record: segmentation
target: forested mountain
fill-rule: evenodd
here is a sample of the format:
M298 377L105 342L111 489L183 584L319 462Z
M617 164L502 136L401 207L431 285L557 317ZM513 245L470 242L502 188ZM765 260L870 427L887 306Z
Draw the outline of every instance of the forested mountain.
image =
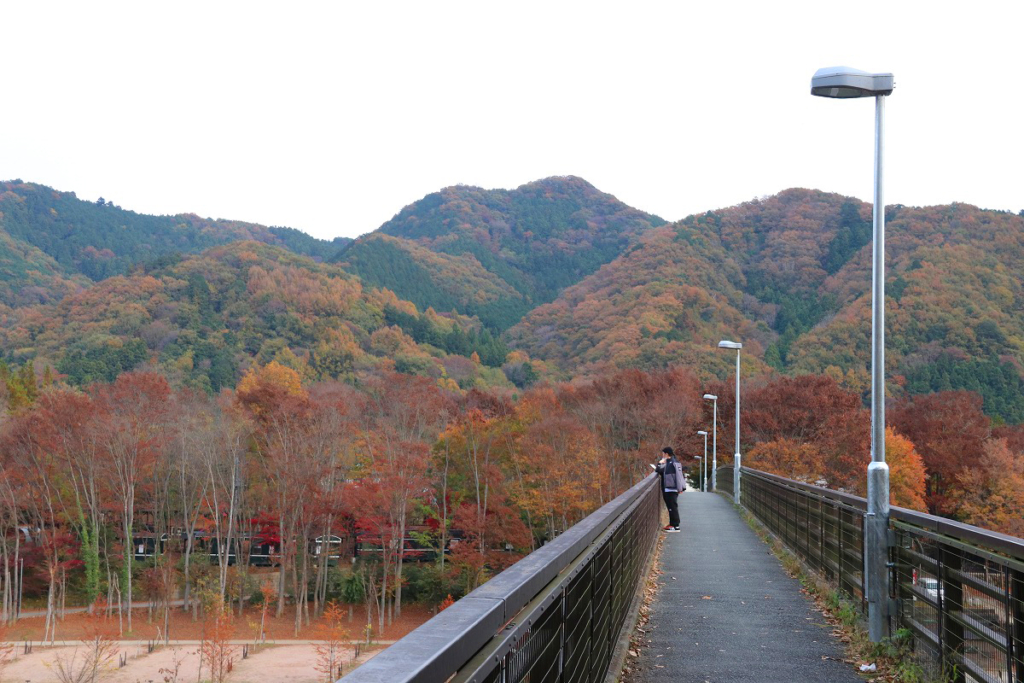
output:
M338 264L348 271L356 273L366 282L395 291L424 310L431 308L440 311L455 310L479 317L494 327L501 327L501 322L520 319L530 309L526 298L504 279L484 268L475 256L467 253L456 255L433 251L412 241L379 233L373 233L360 239L344 252Z
M284 227L270 227L269 231L278 239L281 245L298 254L306 255L319 262L329 260L337 254L339 250L353 240L347 237L337 237L329 241L313 237L297 229Z
M133 265L176 253L196 253L210 247L244 239L285 246L296 252L319 258L335 253L344 242L319 240L289 228L272 228L237 221L204 219L192 214L172 216L153 216L125 210L101 198L94 203L78 199L74 192L61 192L41 185L16 181L0 182L0 230L14 239L36 248L53 259L67 275L82 274L96 281L114 275L125 274Z
M743 340L752 351L745 360L758 362L758 370L765 370L759 359L772 334L765 323L757 324L741 312L745 296L737 286L743 279L742 271L718 241L696 227L679 224L652 229L622 256L563 293L559 298L532 311L524 321L509 331L510 343L533 357L548 360L567 375L599 375L614 368L632 367L653 368L679 364L693 367L706 376L710 368L723 375L732 367L734 356L717 351L718 340L733 337Z
M499 368L508 354L504 345L467 318L449 319L429 312L421 315L411 303L400 300L388 290L366 289L357 278L330 264L319 264L280 248L251 241L239 241L194 255L172 258L105 280L67 295L62 301L15 308L0 319L0 347L11 362L50 363L74 385L113 380L121 373L152 363L180 383L210 392L234 386L246 368L276 361L308 379L357 379L364 373L390 369L432 377L451 386L512 386Z
M372 284L392 288L401 297L438 310L456 310L478 316L485 325L500 331L516 323L529 308L554 299L557 294L621 254L641 233L666 221L632 208L576 177L555 177L530 183L513 190L489 190L463 186L449 187L409 205L376 232L349 245L335 259ZM455 258L437 258L402 242L406 239L427 250ZM399 239L380 240L380 233ZM485 281L489 283L486 292L479 287Z
M88 279L80 275L68 276L57 262L37 248L27 243L15 239L0 228L0 312L4 305L13 306L58 300L68 293L88 284Z
M76 384L112 378L125 369L152 362L209 391L233 384L248 365L276 359L311 377L352 376L384 365L464 386L526 385L538 379L598 376L615 369L690 366L703 378L728 376L733 359L715 348L719 338L741 339L749 373L826 374L859 394L868 389L871 206L855 199L801 188L670 223L624 205L579 178L540 180L511 191L450 187L412 204L375 232L352 242L318 240L295 230L188 216L146 216L21 181L0 183L0 356L10 363L52 364ZM923 208L887 207L888 370L893 394L966 389L981 393L987 414L1014 423L1024 421L1024 315L1024 216L957 205Z
M552 363L567 376L598 373L611 367L660 367L674 363L692 364L704 376L727 374L730 360L714 348L718 339L734 337L745 342L744 355L755 370L766 365L788 374L823 373L860 393L869 387L871 205L833 194L797 189L723 210L710 212L650 231L625 254L565 292L551 304L538 307L508 333L513 346ZM1021 315L1024 267L1024 217L962 205L923 208L887 207L887 363L895 392L921 393L955 389L976 390L985 398L985 412L1011 422L1024 421L1024 389L1019 376L1024 360L1024 319Z

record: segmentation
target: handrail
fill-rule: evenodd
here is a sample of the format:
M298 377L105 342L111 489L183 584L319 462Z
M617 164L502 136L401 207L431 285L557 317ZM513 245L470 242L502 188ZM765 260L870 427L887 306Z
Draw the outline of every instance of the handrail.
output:
M1024 561L1024 539L981 528L946 518L892 505L889 513L892 518L942 535L967 541L985 547ZM815 495L844 503L853 509L866 510L866 500L854 495L813 485L745 467L742 467L742 474L777 482L787 487L802 490Z
M1024 539L1019 538L929 514L892 506L890 516L897 520L920 527L938 534L964 540L976 545L987 547L1014 558L1024 561Z
M461 668L498 634L512 619L595 542L606 530L615 525L641 500L655 500L657 475L652 474L578 523L554 540L528 555L464 597L343 678L348 683L429 683L446 681Z

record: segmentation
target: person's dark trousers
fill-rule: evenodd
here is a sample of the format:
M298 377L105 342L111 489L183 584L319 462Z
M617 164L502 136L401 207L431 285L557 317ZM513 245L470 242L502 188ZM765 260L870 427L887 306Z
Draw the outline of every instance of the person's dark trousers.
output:
M680 525L680 521L678 509L678 492L671 492L667 491L663 493L664 500L669 514L669 524L673 527L678 528Z

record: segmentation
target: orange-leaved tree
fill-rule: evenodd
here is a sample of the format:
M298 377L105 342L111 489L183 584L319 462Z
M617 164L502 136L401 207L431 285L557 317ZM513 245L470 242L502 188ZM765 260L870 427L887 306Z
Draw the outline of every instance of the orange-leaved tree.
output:
M925 493L926 468L912 441L889 427L886 430L886 460L890 474L890 501L891 505L927 512ZM860 496L866 495L867 479L867 468L870 461L870 448L862 448L857 450L859 457L850 463L844 472L842 487Z
M790 438L784 437L779 439L756 444L745 456L743 464L748 467L811 484L828 484L828 472L820 449L815 443L803 442Z
M254 441L261 466L268 482L280 529L280 546L281 567L276 616L283 614L286 582L290 572L293 577L293 589L297 589L298 525L305 492L302 481L307 470L302 454L303 441L308 431L313 406L297 372L274 361L261 368L250 370L239 383L236 394L237 401L252 421ZM301 612L300 601L296 598L296 629L298 626Z
M977 467L962 472L957 478L960 486L954 497L959 505L959 515L965 522L1018 537L1024 536L1024 456L1011 452L1005 439L992 439L985 442L982 456Z
M534 526L544 525L544 536L549 539L565 531L610 498L607 462L599 458L594 436L587 427L564 407L554 390L544 387L529 391L517 408L516 413L522 427L520 439L510 441L515 446L510 455L517 479L511 490L512 496Z
M322 618L315 628L315 638L318 642L314 644L317 659L315 669L323 675L325 683L329 683L341 677L342 649L348 638L348 632L342 625L344 614L342 607L332 600L326 604Z
M890 501L892 505L908 508L923 512L928 510L925 499L926 469L922 458L909 439L897 433L891 428L886 428L886 460L890 470Z
M231 619L231 612L215 594L210 601L209 608L204 610L204 617L202 638L200 644L201 667L204 663L210 670L210 680L214 683L222 683L231 671L235 656L235 647L231 645L231 639L234 633L234 626Z

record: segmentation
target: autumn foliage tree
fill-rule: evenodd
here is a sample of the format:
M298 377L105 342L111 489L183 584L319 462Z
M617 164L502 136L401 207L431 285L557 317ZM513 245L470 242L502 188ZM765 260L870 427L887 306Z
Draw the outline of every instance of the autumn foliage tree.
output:
M926 512L925 489L927 474L923 460L911 441L897 433L891 428L886 428L886 460L890 470L890 503L894 505L919 511ZM863 488L866 494L866 482Z
M170 386L163 376L153 373L138 372L121 375L112 384L95 387L95 403L98 414L102 416L105 438L107 476L111 482L120 507L119 511L124 542L124 556L122 568L122 587L128 608L126 612L127 630L132 631L133 582L132 578L134 517L137 509L136 498L140 488L148 486L156 460L165 446L165 422L170 402Z
M957 475L958 486L952 497L958 504L958 516L967 523L999 531L1012 536L1024 537L1024 456L1009 449L1004 439L988 440L984 445L982 455L976 467L965 470Z
M205 611L206 617L203 626L203 632L199 650L202 664L210 671L209 678L213 683L223 683L231 671L236 654L236 647L231 644L231 639L234 634L234 627L230 612L220 600L215 598L210 609Z
M344 613L343 608L331 600L326 606L322 616L316 627L315 637L318 642L313 646L316 654L316 670L322 674L324 683L330 683L341 677L342 649L348 640L348 631L343 627Z
M953 496L960 475L976 468L984 450L984 441L990 437L991 421L982 411L981 397L975 393L963 391L949 391L910 397L895 403L888 414L888 422L899 432L911 440L920 454L928 474L926 500L930 513L949 516L955 512L956 504Z
M247 412L254 425L253 431L263 473L272 486L271 493L280 530L282 568L278 593L277 617L283 612L287 577L292 576L292 593L298 597L299 570L298 563L303 550L299 532L306 491L301 485L306 473L305 448L313 406L297 372L272 361L262 368L250 371L239 384L236 395L240 404ZM301 600L296 599L296 630L302 617Z
M552 388L542 387L529 392L517 406L516 415L521 431L516 446L510 454L516 477L509 482L513 487L513 496L535 529L542 524L544 538L552 538L563 532L599 506L610 492L608 462L600 457L593 433L569 411Z
M814 443L801 441L786 436L778 439L756 444L744 457L744 466L811 484L827 484L829 473L821 448Z

